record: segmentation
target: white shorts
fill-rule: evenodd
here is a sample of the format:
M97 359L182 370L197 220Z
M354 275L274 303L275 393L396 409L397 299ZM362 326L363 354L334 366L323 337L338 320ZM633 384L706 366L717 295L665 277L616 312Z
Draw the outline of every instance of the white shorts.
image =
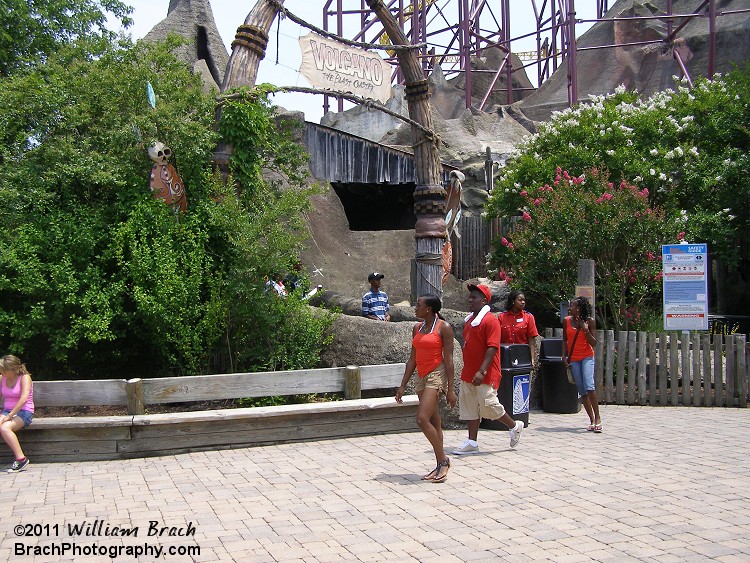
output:
M459 398L459 418L462 420L477 420L481 418L496 420L502 417L506 412L504 407L500 402L497 395L498 390L487 384L483 384L479 386L475 386L462 380L460 383Z

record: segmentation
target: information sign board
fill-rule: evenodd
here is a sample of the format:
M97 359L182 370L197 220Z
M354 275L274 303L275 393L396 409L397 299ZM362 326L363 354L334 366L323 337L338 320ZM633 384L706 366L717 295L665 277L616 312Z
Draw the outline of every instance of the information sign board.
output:
M708 258L707 244L662 245L664 330L708 330L708 303L707 278Z

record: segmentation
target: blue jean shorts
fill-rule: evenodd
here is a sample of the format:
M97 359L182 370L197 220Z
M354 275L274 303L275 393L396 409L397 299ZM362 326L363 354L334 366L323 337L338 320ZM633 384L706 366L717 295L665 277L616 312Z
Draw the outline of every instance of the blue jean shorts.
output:
M572 375L575 381L579 395L582 396L591 391L595 391L594 374L594 356L589 356L579 361L571 362L570 366Z
M20 410L15 415L21 418L24 423L24 427L29 426L32 422L33 417L33 413L29 411L25 410ZM10 410L5 409L0 412L0 415L6 415L10 413Z

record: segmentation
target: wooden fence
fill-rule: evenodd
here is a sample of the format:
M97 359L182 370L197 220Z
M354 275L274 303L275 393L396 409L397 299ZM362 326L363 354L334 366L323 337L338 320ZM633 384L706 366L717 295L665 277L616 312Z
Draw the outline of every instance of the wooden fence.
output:
M746 334L714 335L682 332L652 333L629 331L616 333L612 330L598 330L597 335L595 377L599 401L611 404L665 406L712 406L747 407L749 397L748 348ZM545 337L562 337L562 329L545 329Z
M495 218L489 221L481 216L467 216L461 218L459 225L460 238L454 233L451 242L453 250L453 262L452 273L459 279L464 280L487 276L487 256L491 251L491 242L499 236L504 236L511 232L518 221L519 217L501 218Z

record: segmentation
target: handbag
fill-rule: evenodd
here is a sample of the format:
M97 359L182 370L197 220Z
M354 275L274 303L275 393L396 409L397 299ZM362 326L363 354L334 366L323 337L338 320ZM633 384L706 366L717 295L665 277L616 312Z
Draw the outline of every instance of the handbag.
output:
M568 361L568 365L566 365L566 375L569 383L575 384L575 380L574 380L570 366L570 357L574 348L576 340L580 332L581 327L579 326L574 336L574 338L568 351L568 356L567 354Z

